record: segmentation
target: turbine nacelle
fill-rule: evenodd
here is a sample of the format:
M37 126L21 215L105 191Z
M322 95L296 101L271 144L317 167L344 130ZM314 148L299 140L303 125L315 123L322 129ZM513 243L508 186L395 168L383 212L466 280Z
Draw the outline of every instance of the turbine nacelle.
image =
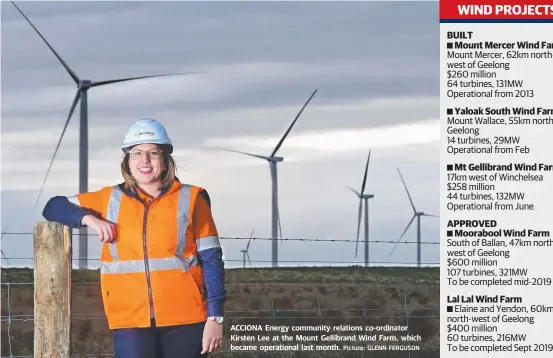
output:
M358 191L354 189L351 187L347 186L347 188L351 190L359 199L370 199L374 198L374 194L362 194Z
M415 216L422 216L433 217L437 218L439 217L438 215L430 214L423 212L415 212Z
M283 157L279 157L275 156L276 157L267 157L267 161L268 160L272 162L281 162L285 159Z
M79 89L83 89L85 90L89 89L92 85L92 81L90 80L80 80L77 86Z

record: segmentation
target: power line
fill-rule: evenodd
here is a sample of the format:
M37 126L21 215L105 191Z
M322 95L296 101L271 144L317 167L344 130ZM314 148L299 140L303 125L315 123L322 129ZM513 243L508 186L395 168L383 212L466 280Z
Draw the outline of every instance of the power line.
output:
M327 288L332 287L332 288L336 287L375 288L407 288L411 289L416 288L440 288L439 284L434 285L414 283L398 283L394 284L388 283L372 282L368 283L364 282L358 282L334 284L325 282L273 282L269 283L263 282L244 282L242 283L225 283L225 287L240 286L254 287L259 286L290 286L313 287L323 287ZM0 286L31 286L35 283L29 282L1 282ZM72 286L81 286L100 285L100 282L72 282Z
M337 239L329 238L331 239L311 238L288 238L284 237L280 240L285 241L292 241L315 242L349 242L356 243L356 240L348 239ZM265 240L269 241L273 238L255 237L232 237L220 236L220 240L257 240L261 241ZM33 235L33 232L3 232L2 235ZM394 244L398 243L397 241L387 240L369 240L369 242L375 243L379 243ZM420 244L431 245L440 245L440 242L436 241L421 241ZM403 241L399 244L419 244L419 242L415 241ZM85 235L76 233L72 233L73 236L99 236L96 234L91 234Z
M317 263L340 264L362 264L362 262L356 261L341 261L319 260L279 260L279 263ZM390 261L373 261L372 264L382 264L405 265L415 265L418 264L414 262ZM34 260L34 257L7 257L6 260ZM223 259L224 262L242 262L242 259ZM427 265L439 265L441 262L424 262L420 264ZM252 260L252 262L263 263L272 262L272 260ZM100 261L100 258L89 258L88 261ZM76 258L72 258L72 261L79 261L82 259Z

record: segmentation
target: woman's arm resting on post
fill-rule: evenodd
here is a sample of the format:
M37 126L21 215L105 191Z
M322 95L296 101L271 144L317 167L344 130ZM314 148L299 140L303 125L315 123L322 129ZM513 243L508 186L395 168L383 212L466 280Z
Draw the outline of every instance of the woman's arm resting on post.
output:
M53 222L57 222L73 228L79 228L83 227L82 219L86 216L91 214L91 212L85 208L79 206L69 201L68 197L62 196L55 196L50 199L45 206L43 212L43 217L47 220Z
M53 222L57 222L73 228L80 228L84 227L83 218L88 215L92 215L97 217L101 217L103 198L104 190L75 195L70 197L60 196L54 196L47 202L43 210L43 217L47 220Z

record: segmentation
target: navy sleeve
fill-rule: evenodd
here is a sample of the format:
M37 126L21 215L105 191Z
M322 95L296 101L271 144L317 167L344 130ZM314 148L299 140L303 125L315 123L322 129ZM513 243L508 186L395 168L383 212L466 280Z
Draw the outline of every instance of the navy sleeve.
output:
M202 267L205 289L206 287L206 299L208 316L224 316L224 306L226 299L224 262L222 258L223 254L219 239L213 218L211 214L211 201L209 195L206 190L201 190L198 197L203 199L207 206L203 205L198 206L204 210L202 223L195 221L196 229L202 232L203 237L197 239L197 252L199 261Z
M198 252L199 260L201 262L203 271L204 283L206 287L207 299L207 306L208 316L224 316L224 306L226 299L227 292L225 289L225 276L224 263L222 259L222 249L219 247L203 250Z
M66 196L55 196L48 201L43 210L43 217L50 222L57 222L73 228L82 228L81 220L85 215L94 214L86 209L81 207L80 206L70 202Z

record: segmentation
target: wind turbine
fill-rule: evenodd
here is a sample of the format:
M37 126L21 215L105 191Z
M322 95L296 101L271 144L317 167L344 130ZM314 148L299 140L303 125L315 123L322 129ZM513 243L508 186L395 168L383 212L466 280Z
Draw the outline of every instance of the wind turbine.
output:
M309 98L298 113L295 118L290 124L271 154L267 156L249 153L235 150L211 147L213 149L218 149L233 152L250 156L266 160L269 162L272 182L272 267L278 267L278 233L280 233L282 239L282 232L278 204L277 166L277 163L283 161L284 158L275 156L282 145L285 139L304 110L318 90L316 88Z
M245 250L244 249L240 251L243 253L243 263L245 269L246 267L246 256L247 258L251 268L251 262L248 251L253 235L254 229L252 229L251 235Z
M415 207L412 199L408 190L405 182L398 167L397 170L399 174L406 191L412 207L414 212L414 214L404 231L394 246L394 247L388 258L390 258L399 243L413 222L416 217L417 219L417 259L418 267L422 266L421 265L421 228L420 224L421 220L421 216L435 217L439 217L439 216L417 211Z
M363 202L365 207L364 224L365 235L364 238L364 253L365 267L368 267L369 263L369 205L368 200L374 198L374 194L365 194L364 192L366 185L369 164L371 152L369 149L364 175L360 192L348 186L348 188L352 191L358 196L359 200L358 218L357 227L357 235L356 244L355 257L357 257L358 246L362 212L363 210Z
M116 79L101 81L93 81L80 78L54 49L40 32L29 19L15 3L11 1L14 6L34 30L63 66L77 86L77 90L66 120L59 140L56 147L41 188L33 209L34 211L38 202L54 160L73 113L80 100L79 166L79 193L84 193L88 191L88 99L87 95L90 88L106 85L129 81L150 78L176 75L191 74L189 73L176 73L152 75ZM88 249L87 228L80 229L79 248L80 268L87 268L87 263Z

